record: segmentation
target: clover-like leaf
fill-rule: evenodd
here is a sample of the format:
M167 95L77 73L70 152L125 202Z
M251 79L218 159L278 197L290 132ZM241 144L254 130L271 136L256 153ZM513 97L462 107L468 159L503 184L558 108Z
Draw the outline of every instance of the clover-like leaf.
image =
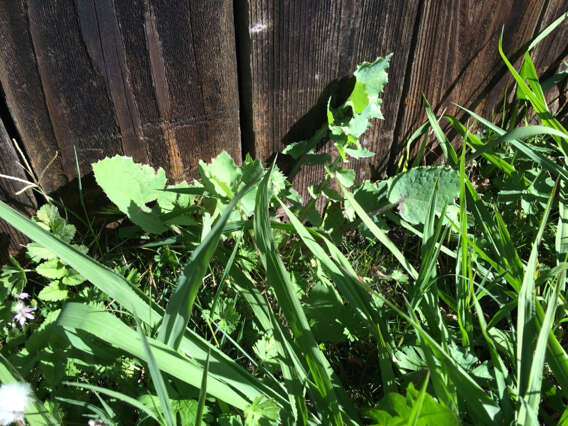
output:
M70 242L75 235L76 229L74 225L68 223L59 213L58 208L50 204L46 204L37 211L34 221L39 225L45 229L48 230L61 239L66 242Z
M68 295L68 290L61 288L59 281L53 281L47 286L42 289L39 293L37 297L41 300L46 301L61 301L67 299Z
M40 264L36 268L36 272L40 275L49 279L59 279L63 277L67 273L67 268L59 259L55 258L46 261Z

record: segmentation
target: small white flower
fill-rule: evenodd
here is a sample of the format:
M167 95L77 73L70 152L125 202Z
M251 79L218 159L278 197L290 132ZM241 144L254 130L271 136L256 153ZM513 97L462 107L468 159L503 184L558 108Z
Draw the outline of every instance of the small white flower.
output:
M29 294L25 292L20 293L17 297L18 299L23 300L29 297Z
M24 421L24 414L26 406L29 402L31 391L29 384L25 383L12 383L8 384L0 385L0 424L4 425L8 425L19 420Z
M26 307L22 302L18 302L16 305L15 310L16 313L13 318L19 322L21 327L22 326L26 323L28 319L35 319L35 316L31 313L37 309L34 307Z

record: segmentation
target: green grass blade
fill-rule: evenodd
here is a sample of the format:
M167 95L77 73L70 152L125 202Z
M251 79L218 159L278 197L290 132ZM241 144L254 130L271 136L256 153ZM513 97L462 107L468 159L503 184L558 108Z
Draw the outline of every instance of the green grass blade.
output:
M420 414L423 407L426 391L430 376L430 371L427 371L426 377L422 386L419 393L417 401L413 404L412 408L407 424L408 425L416 426L418 423L420 418Z
M47 248L59 258L79 272L83 276L111 298L115 300L127 310L140 318L149 325L153 326L157 324L160 319L160 315L152 309L142 294L131 286L125 279L106 267L80 252L73 247L55 237L47 231L14 210L0 200L0 217L34 241Z
M468 407L473 418L477 424L493 424L495 417L499 411L499 407L495 401L491 399L485 390L475 382L471 376L453 359L451 355L444 350L422 327L418 322L395 305L381 295L378 295L383 301L410 324L424 342L430 349L444 370L455 384L459 392L461 398Z
M285 268L277 252L270 224L268 208L269 204L269 198L268 187L272 169L271 168L262 181L257 192L254 220L254 235L260 258L265 269L268 282L276 294L282 312L287 320L298 346L302 351L316 386L313 390L316 397L316 403L325 419L331 423L341 425L343 422L337 398L328 369L330 369L329 364L319 347L314 337L305 314L298 299L288 273Z
M465 144L463 145L459 166L460 180L460 193L459 198L460 202L459 219L459 232L460 236L459 247L459 257L456 270L456 283L457 317L462 339L462 346L467 347L471 339L472 327L471 311L470 306L473 290L471 284L470 266L468 253L467 234L468 222L466 192L465 157Z
M159 398L164 416L165 422L167 426L174 426L175 424L174 418L167 389L162 375L154 357L146 336L142 330L139 322L137 321L138 334L144 350L145 358L147 362L151 378Z
M536 125L534 126L530 126L518 127L494 140L478 148L474 154L467 160L470 161L476 158L483 153L494 150L500 145L506 142L510 142L516 149L518 144L517 140L524 139L540 135L548 135L557 136L563 138L568 138L568 134L545 126ZM535 153L530 156L540 160L537 162L543 162L543 157L535 152ZM497 126L491 126L494 128Z
M426 113L431 126L443 152L452 167L456 168L458 164L458 158L456 153L454 149L449 140L441 128L436 117L433 112L430 105L425 97L423 95L423 100L425 104Z
M536 69L529 52L527 52L524 57L523 63L521 69L520 75L524 78L540 103L547 111L549 111L544 94L543 90L540 84L538 75ZM521 89L517 95L519 99L526 99Z
M70 382L65 381L61 383L68 386L86 389L91 391L101 393L110 396L110 397L123 402L139 410L157 422L160 422L154 411L136 399L122 393L101 387L84 383L80 383Z
M326 244L331 254L337 261L337 265L327 254L297 217L279 200L280 204L298 235L313 255L324 267L329 273L331 278L347 301L355 308L356 312L362 313L361 320L366 322L374 333L378 344L382 379L385 389L393 389L394 383L394 374L392 368L392 351L387 343L388 333L386 326L374 313L367 288L363 288L355 272L345 257L329 240L322 236L319 236Z
M482 148L485 144L475 134L468 132L465 126L454 117L450 115L444 115L444 118L446 118L454 128L462 137L467 144L475 150ZM485 158L504 173L510 175L516 171L513 165L510 164L498 156L488 152L483 152L482 155Z
M158 333L158 339L177 350L190 317L195 299L210 260L215 250L220 237L232 211L240 200L259 180L260 174L234 197L226 208L223 214L207 234L200 245L192 254L190 259L183 268L176 287L166 307L165 314Z
M100 290L125 308L130 313L152 327L156 326L162 317L163 311L141 292L131 286L123 277L91 258L78 251L73 247L57 238L4 203L0 201L0 217L34 241L49 249L59 258L76 270ZM225 380L237 389L256 395L264 394L270 397L278 399L278 393L271 387L267 386L222 352L191 330L186 329L180 348L193 357L195 361L204 365L209 348L211 352L211 359L216 367L211 373L218 378Z
M536 237L533 243L529 259L526 266L522 284L518 298L517 329L517 348L516 352L517 362L517 373L518 393L520 398L524 398L528 391L530 374L530 367L533 362L533 356L535 356L535 350L534 343L537 339L538 331L536 308L535 284L538 258L538 249L542 239L548 220L551 210L552 204L558 188L558 182L557 182L548 202Z
M517 424L538 424L537 416L540 400L540 392L542 384L543 369L548 337L552 329L554 318L558 301L560 282L556 284L555 288L539 331L536 305L535 282L538 258L538 249L543 236L558 188L558 181L557 181L546 207L541 223L530 254L518 300L517 329L517 370L518 396L521 403L517 420Z
M527 49L529 51L533 49L537 45L554 30L565 20L568 18L568 12L564 13L558 18L545 28L530 44Z
M539 117L545 125L562 133L567 136L568 132L559 121L552 117L546 106L542 104L537 95L534 94L507 58L503 51L502 44L503 33L502 31L499 41L499 52L507 67L517 83L518 88L526 99L528 99ZM563 139L553 135L553 136L564 156L567 156L568 152L568 143Z
M532 361L530 368L526 392L520 397L522 398L517 423L521 425L539 424L538 419L533 413L538 413L540 403L544 364L546 354L548 337L554 325L554 321L557 308L561 285L561 281L557 280L554 290L549 300L545 316L539 331ZM564 278L565 274L565 269L560 273L558 278Z
M57 321L58 324L70 330L81 330L95 336L103 341L140 359L144 359L145 355L144 350L141 346L138 334L119 319L107 312L98 310L90 306L77 303L67 303L63 309ZM175 351L170 347L154 339L147 339L152 351L159 369L173 377L199 389L203 370L202 366L190 361L183 355ZM238 392L226 383L210 376L208 388L211 395L239 409L243 409L258 396L260 392Z
M24 414L27 422L30 426L57 425L57 421L53 418L49 412L37 398L33 392L30 395L30 400L25 408ZM0 353L0 384L7 384L16 382L21 383L25 383L24 379L13 365Z
M195 422L195 426L200 426L202 422L203 415L207 393L207 381L208 377L209 365L210 358L208 354L204 370L203 371L200 390L199 394L198 405Z
M381 244L382 244L390 251L412 278L417 279L418 274L414 267L410 264L406 258L388 237L372 220L350 192L340 184L339 185L344 195L359 217Z
M483 311L477 297L473 297L473 302L476 312L482 335L487 345L493 365L493 373L501 406L503 410L503 418L505 423L511 423L514 418L513 411L513 402L506 388L513 389L513 383L506 365L499 353L493 339L489 334Z

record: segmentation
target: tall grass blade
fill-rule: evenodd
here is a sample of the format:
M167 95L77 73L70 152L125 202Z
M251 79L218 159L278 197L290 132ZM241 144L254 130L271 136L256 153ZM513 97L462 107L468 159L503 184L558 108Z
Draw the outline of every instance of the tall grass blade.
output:
M516 424L537 425L543 372L548 337L551 332L558 303L558 297L561 284L558 280L548 303L547 309L539 331L538 326L536 308L535 282L538 257L538 250L552 208L552 204L557 192L559 182L557 181L547 205L536 237L531 251L518 301L517 340L517 370L518 396L521 403ZM561 271L559 278L563 276Z
M85 383L81 383L69 382L65 381L61 383L68 386L86 389L92 391L96 393L101 393L107 395L116 400L121 401L139 410L143 413L157 422L160 422L154 411L136 399L122 393L101 387Z
M100 290L125 308L130 313L152 327L156 326L162 317L163 311L141 292L132 286L121 276L57 238L4 203L0 201L0 217L34 241L47 248L67 264L76 270ZM222 378L237 389L255 393L261 392L267 396L280 400L281 402L282 398L278 392L263 383L214 346L191 330L186 329L180 348L191 355L195 361L204 365L209 348L211 352L211 359L216 367L211 373L218 378Z
M90 306L77 303L68 303L63 309L57 321L59 325L73 332L73 330L86 332L95 336L103 341L140 359L144 359L145 355L138 334L119 319L107 312L98 310ZM199 389L203 370L202 366L198 365L170 347L154 339L147 339L151 348L157 364L160 370L175 378ZM213 396L236 408L243 409L262 393L258 391L253 391L249 389L239 392L225 382L210 376L208 385L209 393Z
M200 390L199 394L198 405L195 422L195 426L201 426L205 404L207 393L207 384L209 368L210 355L208 352L208 355L203 372L202 377Z
M185 329L190 317L195 299L210 260L215 250L220 237L232 211L240 200L260 179L260 174L235 196L226 208L223 214L207 234L199 246L192 254L190 259L183 268L176 287L166 307L165 314L158 333L158 339L175 349L179 347Z
M456 289L457 311L457 317L462 339L462 346L467 347L471 339L472 327L471 311L470 306L473 290L470 284L472 280L468 252L467 235L468 221L466 194L465 155L465 144L463 144L459 167L460 179L460 189L459 232L460 236L459 247L459 257L456 270Z
M455 168L458 166L458 157L454 149L449 140L440 126L437 119L432 110L430 105L425 97L423 95L423 100L425 104L425 108L427 115L428 119L436 137L445 156L448 160L451 166Z
M151 378L159 398L166 425L169 426L174 426L175 422L166 385L162 375L154 357L146 336L143 331L138 320L137 325L138 332L148 366Z
M416 426L418 423L420 418L420 414L423 407L426 391L430 376L430 371L427 371L426 377L422 386L419 393L417 401L413 404L412 408L407 424L409 426Z
M503 33L502 31L499 41L499 53L516 82L519 90L523 95L529 101L539 117L545 125L562 133L568 136L568 132L558 120L552 117L548 109L532 91L507 58L503 51L502 44ZM566 136L564 138L552 135L556 141L562 153L566 157L568 153L568 144L564 139Z
M344 195L344 196L349 202L361 220L368 228L381 244L382 244L390 251L412 278L416 279L418 277L418 273L406 258L388 237L372 220L350 192L340 184L339 185Z
M352 267L339 250L328 240L320 235L321 239L325 242L330 252L337 262L333 261L296 216L279 200L280 204L299 236L315 258L320 262L329 274L331 279L337 286L340 292L356 311L362 313L362 320L366 322L374 333L378 343L381 374L385 389L392 389L394 385L394 374L392 368L392 350L387 342L389 333L386 326L375 313L371 305L368 289L363 287Z
M556 195L558 187L558 182L557 182L547 204L537 235L533 243L529 259L527 263L521 288L518 297L517 330L517 346L516 350L517 364L517 378L519 398L524 398L529 390L529 380L531 373L530 367L533 362L533 358L536 354L534 345L537 339L538 331L536 308L535 284L538 258L538 249L542 239L548 220L551 211L552 203Z
M330 367L328 362L319 347L314 337L305 314L298 299L289 276L276 250L269 219L269 196L268 187L272 170L271 168L265 175L257 191L254 221L254 230L255 240L261 261L265 269L268 281L275 293L282 311L294 336L297 344L304 354L308 367L315 384L314 393L315 401L324 417L328 422L338 425L344 424L335 390L332 385L332 380L329 373Z

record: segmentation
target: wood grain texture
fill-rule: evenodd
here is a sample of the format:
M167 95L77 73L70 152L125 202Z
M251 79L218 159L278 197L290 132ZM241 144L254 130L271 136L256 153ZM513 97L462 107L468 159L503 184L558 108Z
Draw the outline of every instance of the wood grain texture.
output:
M228 0L205 0L187 1L141 0L122 2L111 0L28 0L1 3L0 8L0 42L0 79L6 91L9 107L25 147L38 174L58 151L59 158L45 176L46 190L53 191L76 177L75 146L82 173L90 172L90 163L115 154L131 155L136 161L164 167L172 181L196 176L198 159L207 160L226 149L238 162L241 158L238 88L232 2Z
M0 2L0 80L11 116L16 126L23 145L37 174L44 170L55 155L58 148L56 139L52 128L50 116L44 98L42 85L31 39L25 2L21 1ZM48 192L68 182L59 157L51 166L41 183Z
M26 186L27 184L4 178L0 178L0 200L4 201L21 212L29 215L35 210L37 206L35 198L30 190L17 196L17 192ZM0 174L26 180L28 179L23 168L19 165L20 159L14 146L8 135L2 119L0 119ZM22 245L29 241L24 235L17 231L4 221L0 220L0 262L6 263L8 254L14 255L21 249Z
M400 2L393 0L352 2L347 0L309 1L250 0L248 4L248 35L250 42L249 56L251 79L252 124L253 142L256 157L265 161L273 154L281 150L284 144L305 138L325 120L325 107L328 98L336 89L333 84L352 74L358 63L394 52L389 71L389 81L383 99L384 121L377 121L364 137L363 144L378 155L373 159L375 167L381 168L382 161L389 152L398 110L419 1ZM295 186L303 192L309 184L319 180L324 170L311 167L296 177ZM360 161L353 164L360 177L369 177L369 161Z
M491 118L493 108L500 106L505 85L511 80L498 52L498 39L504 26L503 48L510 60L518 59L521 47L531 40L537 28L545 3L539 0L508 0L485 2L470 0L448 0L440 1L428 0L422 4L416 44L408 73L410 80L403 96L390 162L392 169L405 142L411 134L426 118L422 95L426 96L434 111L439 114L443 111L461 116L453 103L472 108L483 116Z
M556 73L566 68L562 63L568 60L568 21L565 21L548 36L537 45L531 55L542 81ZM550 108L553 113L565 113L568 106L568 101L567 97L568 91L568 81L565 80L562 84L551 89L546 95ZM568 13L568 0L558 0L548 3L537 29L538 34L563 14Z

